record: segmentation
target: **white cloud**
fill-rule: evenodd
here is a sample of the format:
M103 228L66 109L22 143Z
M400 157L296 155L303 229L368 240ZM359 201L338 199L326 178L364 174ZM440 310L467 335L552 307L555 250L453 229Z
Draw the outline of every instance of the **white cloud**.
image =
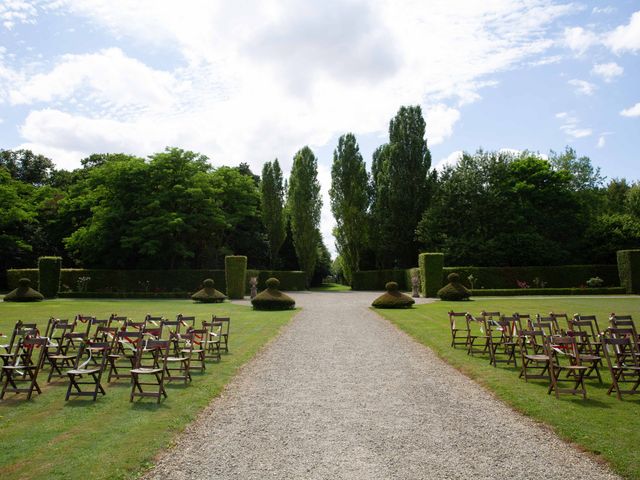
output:
M442 142L451 135L453 131L453 127L460 117L460 111L442 104L437 104L432 106L428 106L425 113L426 131L426 135L430 145L436 145Z
M628 51L634 53L640 50L640 11L636 11L631 17L628 25L623 25L619 26L613 31L606 35L604 42L614 53L619 54Z
M640 116L640 102L639 102L634 105L633 106L623 110L620 113L620 115L628 117L636 117Z
M4 0L0 5L0 21L6 30L10 30L17 24L31 23L32 24L36 22L37 12L36 8L27 1L19 0Z
M572 79L567 82L576 88L575 92L578 94L590 96L595 92L596 86L595 84L588 82L584 80L576 79Z
M605 136L599 136L598 140L597 145L598 148L602 148L604 147L606 143L606 139Z
M579 126L580 121L577 117L567 112L560 112L555 115L556 119L562 120L562 124L559 129L566 134L570 139L577 139L587 137L593 134L592 129Z
M598 43L598 36L592 32L581 27L573 27L564 29L564 44L579 55L583 54L592 46Z
M615 78L623 74L624 70L621 66L614 62L608 62L610 63L595 64L591 71L591 73L601 77L606 82L611 82Z
M434 165L434 169L441 172L447 167L455 167L462 157L464 151L458 150L451 153L447 156L441 159Z
M592 12L592 14L610 14L615 12L616 8L612 6L608 6L604 7L593 7Z

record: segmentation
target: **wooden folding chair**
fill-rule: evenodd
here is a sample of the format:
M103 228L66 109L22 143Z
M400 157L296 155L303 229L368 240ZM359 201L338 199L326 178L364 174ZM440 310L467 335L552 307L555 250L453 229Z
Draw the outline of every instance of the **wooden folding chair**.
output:
M455 348L458 345L462 345L467 346L467 338L469 333L467 328L460 328L456 321L458 318L463 319L466 317L466 312L456 312L450 311L448 315L449 315L449 320L451 333L452 337L451 346ZM464 324L466 327L466 322Z
M545 336L562 336L562 332L560 328L556 317L548 316L550 317L544 317L537 314L535 320L533 320L531 325L531 329L538 330L542 330Z
M522 329L518 331L518 341L521 360L521 368L519 378L523 377L527 383L529 379L544 379L550 382L550 376L549 372L550 360L544 346L545 338L542 330L526 330Z
M188 331L191 328L196 328L196 317L194 316L186 316L182 314L178 314L176 317L176 321L179 321L182 325L184 327L184 331Z
M628 328L632 330L633 334L636 339L636 351L640 351L640 338L635 324L631 315L617 315L613 312L610 317L610 325L615 328Z
M512 317L500 316L497 320L489 316L484 316L484 326L485 332L488 338L490 359L490 364L496 367L499 362L508 364L513 363L517 368L516 354L518 323L517 317Z
M203 329L206 333L204 344L207 359L212 359L216 361L221 361L221 351L223 340L223 323L218 321L214 318L211 322L202 321Z
M549 373L552 380L547 393L555 392L556 398L561 394L581 394L586 400L586 388L584 382L584 375L588 369L586 366L582 365L579 350L574 336L556 336L558 337L547 336L545 344L550 361ZM573 382L573 388L564 388L560 386L560 382ZM566 378L560 378L563 372L571 372ZM568 364L562 362L568 360Z
M221 348L223 348L225 353L229 353L229 346L230 324L230 317L219 317L213 314L212 318L212 322L219 322L222 324L221 333L221 339L222 341Z
M565 335L570 317L567 313L550 312L549 317L553 319L555 326L558 335Z
M108 357L109 365L108 382L110 383L112 379L131 378L129 370L134 367L138 346L142 343L143 335L143 331L125 331L121 330L116 333L115 345ZM123 360L127 362L124 367L119 363ZM126 372L121 371L126 368Z
M185 385L191 380L190 368L193 352L192 334L188 333L178 334L171 331L169 341L171 345L180 342L184 345L177 354L169 355L166 360L166 380L183 380Z
M634 329L630 327L623 328L621 327L610 327L603 333L613 338L629 338L634 348L623 348L619 345L618 349L623 363L628 361L633 363L633 358L636 358L640 356L639 339Z
M210 340L209 331L206 327L199 329L190 328L188 332L188 340L190 344L190 350L186 352L191 356L191 368L194 368L192 363L196 362L199 363L197 367L201 373L205 371L206 367L207 351ZM219 341L218 343L217 359L220 360Z
M130 372L132 380L132 388L130 398L131 403L136 396L157 398L157 403L160 403L161 397L167 397L164 385L165 374L167 366L167 359L169 355L170 342L167 340L153 340L149 339L144 342L139 342L135 359L134 367ZM143 355L145 349L148 350L157 350L157 354L153 357L156 359L156 364L150 367L141 366ZM145 390L146 386L151 388Z
M69 378L69 383L66 394L65 401L69 400L70 396L89 396L96 401L98 393L105 395L106 393L101 384L101 380L106 364L111 347L111 343L105 342L98 342L84 341L80 344L73 368L65 373ZM86 390L82 390L81 385L90 385L93 389ZM100 353L100 361L98 364L93 357ZM88 357L83 361L85 353Z
M66 376L62 369L72 368L77 354L73 347L86 340L86 332L71 332L65 333L63 338L59 340L57 346L52 347L48 345L47 352L47 358L51 367L46 383L50 382L54 375L60 378ZM50 351L53 347L55 351Z
M489 352L489 341L484 329L484 317L477 318L468 312L465 317L467 329L467 336L466 340L467 350L467 354L472 356L476 353L483 354Z
M37 323L25 323L20 320L19 319L14 326L9 342L2 347L4 351L0 353L0 357L2 360L2 365L12 365L15 356L19 353L22 340L25 336L38 336ZM4 370L0 370L0 384L4 376Z
M606 393L610 395L614 390L618 399L622 401L622 394L639 394L640 378L640 360L637 354L637 347L634 343L631 336L612 336L610 331L601 336L603 354L606 359L612 380L612 384ZM620 384L631 383L632 387L626 390L622 390Z
M585 315L575 314L573 318L568 321L569 331L585 332L586 336L586 339L589 343L589 353L596 355L600 355L601 346L600 339L601 332L595 315Z
M41 390L37 382L37 377L44 363L46 355L46 347L48 343L48 339L43 337L37 337L25 336L20 342L16 353L11 360L11 364L2 367L5 379L0 395L0 399L3 399L6 392L23 393L27 393L27 400L30 400L34 389L40 394ZM22 388L21 384L28 385Z

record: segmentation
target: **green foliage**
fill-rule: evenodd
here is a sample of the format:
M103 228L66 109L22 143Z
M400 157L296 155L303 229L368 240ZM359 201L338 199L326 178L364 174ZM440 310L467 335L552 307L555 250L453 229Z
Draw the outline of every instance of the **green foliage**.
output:
M324 279L331 274L332 260L329 252L321 237L320 238L317 251L317 259L313 276L311 282L311 286L318 286L322 284Z
M420 106L403 107L391 121L389 127L389 143L380 147L374 154L372 173L374 200L372 205L373 229L371 237L376 246L379 265L385 267L409 267L413 265L418 251L418 246L415 240L415 229L427 205L431 180L427 173L432 162L425 138L425 125Z
M620 282L621 286L625 288L626 293L640 293L640 250L622 250L617 252L617 259Z
M286 220L284 200L285 194L283 176L280 166L276 158L273 163L267 162L264 164L262 172L262 181L260 185L261 206L262 222L265 227L269 243L269 251L270 267L274 269L279 251L286 238Z
M551 151L549 157L549 162L555 171L565 172L569 175L571 188L577 191L592 191L602 186L604 182L604 178L602 175L599 167L594 168L589 157L584 156L578 157L576 151L572 148L566 147L564 152L558 153Z
M191 296L192 299L197 302L208 303L221 303L227 298L224 294L214 288L215 284L214 279L208 278L203 281L203 288Z
M225 268L226 288L227 296L231 299L241 299L245 296L247 261L247 256L227 256L225 259Z
M420 271L421 285L422 295L426 297L435 297L443 283L443 279L444 255L441 253L421 253L418 258L418 263Z
M280 282L277 278L273 278L266 279L266 289L261 292L251 300L254 310L286 310L295 308L295 301L290 297L279 290Z
M19 281L19 286L15 289L5 295L3 300L6 302L30 302L41 301L45 298L41 293L31 288L31 280L28 278L20 278Z
M48 183L54 170L54 164L50 159L42 155L38 155L29 150L8 150L0 149L0 168L3 167L9 172L12 178L21 182L34 185L43 185Z
M601 287L599 288L527 288L505 289L477 289L471 290L471 295L475 297L482 296L523 296L546 295L618 295L627 293L623 287Z
M566 266L530 267L444 267L442 281L444 282L448 274L455 271L459 273L462 283L469 287L468 277L473 274L475 286L474 293L483 289L511 289L517 287L517 281L525 281L531 285L536 277L545 283L547 288L564 288L579 287L585 285L586 280L596 276L602 278L605 286L619 286L618 269L617 265L565 265Z
M624 205L627 212L635 217L635 218L640 219L640 183L634 183L629 189L625 196Z
M295 155L289 181L288 200L288 206L294 243L299 265L302 270L306 272L308 284L310 282L314 272L318 254L317 248L320 240L319 226L322 201L320 194L320 185L317 179L317 160L310 148L305 146Z
M593 277L586 281L586 285L591 288L595 288L600 287L603 285L604 281L599 277Z
M38 261L38 268L39 272L38 276L39 282L39 290L45 298L55 298L60 290L61 270L61 265L62 261L61 257L40 257Z
M347 282L351 283L353 272L357 272L360 268L360 254L365 245L367 238L367 212L370 200L369 183L369 177L354 134L348 133L339 138L338 145L334 151L332 168L331 172L332 182L329 193L331 201L331 209L336 221L336 226L334 232L337 250L342 259L343 273Z
M31 269L11 269L7 270L6 274L7 278L7 284L9 289L16 289L19 285L19 280L22 278L28 278L33 286L38 284L38 268L33 268Z
M478 152L473 155L465 153L457 165L446 169L440 177L437 190L415 233L428 250L443 251L450 265L504 266L509 265L555 265L569 262L584 255L584 247L581 237L588 224L588 217L577 200L578 194L572 190L572 176L565 170L554 170L549 162L527 152L517 155L504 152Z
M615 252L619 250L632 249L640 245L640 218L627 213L614 213L610 214L604 214L594 218L583 236L583 242L587 250L591 252L591 259L596 262L603 263L613 263L616 261Z
M410 308L415 302L412 298L404 294L399 291L399 286L397 282L387 282L385 286L386 292L377 298L371 303L374 308L387 308L391 309L396 308Z
M386 283L390 281L393 281L397 283L401 289L405 290L407 289L406 280L406 274L405 270L396 270L388 269L386 270L371 270L367 271L363 270L353 273L352 286L352 290L366 291L369 290L383 290Z
M471 293L465 286L461 284L459 274L455 273L450 273L447 277L449 283L437 291L437 295L441 300L448 301L457 301L466 300L470 297Z

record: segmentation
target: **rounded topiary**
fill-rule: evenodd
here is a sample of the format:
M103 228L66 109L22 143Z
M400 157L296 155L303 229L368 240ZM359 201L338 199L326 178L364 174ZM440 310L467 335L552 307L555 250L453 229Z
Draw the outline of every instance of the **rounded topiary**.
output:
M267 288L254 297L251 301L254 309L259 310L287 310L295 307L295 301L290 297L279 290L280 282L277 278L273 278L266 279L266 284Z
M442 300L451 301L456 301L465 300L470 297L471 293L465 286L460 283L460 275L454 272L448 275L449 283L440 289L437 293L438 297Z
M30 287L31 281L27 278L20 278L18 282L19 286L4 297L4 301L12 302L28 302L41 301L45 298L41 293L35 290Z
M373 300L372 306L376 308L410 308L415 303L414 299L404 294L399 291L399 286L397 282L389 282L385 284L386 293Z
M203 281L203 286L204 288L194 294L190 297L195 301L203 303L220 303L224 301L227 297L222 293L214 288L215 283L213 279L209 278Z

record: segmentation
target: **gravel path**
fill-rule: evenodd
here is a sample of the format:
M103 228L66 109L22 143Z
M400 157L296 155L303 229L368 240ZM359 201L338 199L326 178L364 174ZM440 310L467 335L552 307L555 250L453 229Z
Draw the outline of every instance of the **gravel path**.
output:
M164 453L145 478L154 479L218 478L229 479L408 479L571 478L612 479L618 477L532 421L516 413L366 307L375 294L359 292L305 293L294 296L303 309L277 339L242 370L228 387L182 435L174 448Z

